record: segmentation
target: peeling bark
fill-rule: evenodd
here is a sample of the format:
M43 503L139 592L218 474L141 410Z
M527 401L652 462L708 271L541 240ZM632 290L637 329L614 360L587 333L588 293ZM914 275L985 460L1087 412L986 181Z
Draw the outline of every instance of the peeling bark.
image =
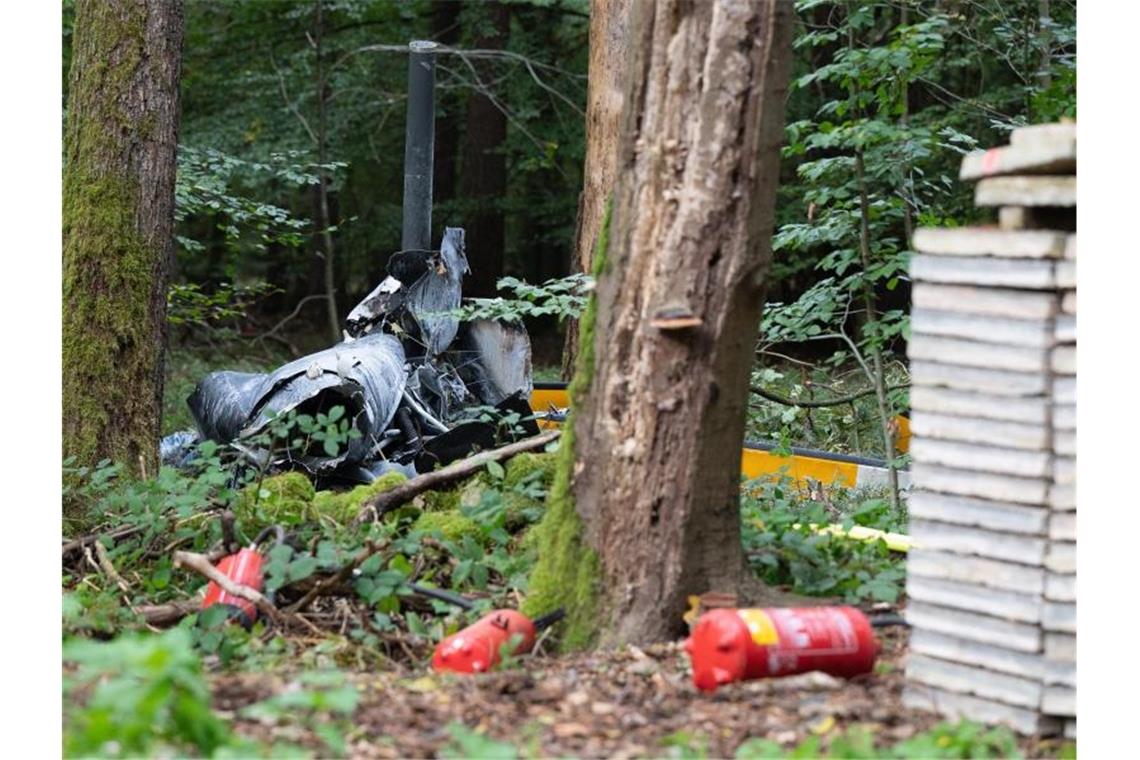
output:
M628 71L631 0L591 0L589 38L589 58L586 125L586 147L583 188L579 200L574 258L575 271L591 273L606 202L612 196L616 170L618 147ZM569 378L574 368L579 339L578 320L571 320L568 324L563 353L563 376Z
M749 594L739 517L739 465L753 347L757 336L770 258L778 159L790 62L791 4L780 0L693 2L664 0L635 4L629 44L632 53L607 262L598 279L592 353L596 358L593 376L575 396L574 452L569 484L587 545L600 559L599 602L594 622L603 645L671 639L682 631L687 596L711 591Z

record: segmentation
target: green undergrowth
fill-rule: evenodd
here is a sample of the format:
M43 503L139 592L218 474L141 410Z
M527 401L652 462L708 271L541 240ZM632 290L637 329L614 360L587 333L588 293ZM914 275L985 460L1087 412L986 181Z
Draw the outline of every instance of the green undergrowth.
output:
M185 715L201 714L202 692L196 684L199 662L213 671L343 667L358 670L391 668L389 656L408 656L385 642L388 635L402 638L422 652L494 607L515 605L525 590L538 547L529 530L541 518L553 476L554 451L520 455L503 464L491 463L479 474L447 490L425 493L376 522L353 524L365 500L405 480L395 473L346 491L318 491L303 473L268 474L248 471L223 448L205 442L188 473L165 468L149 480L125 479L114 464L91 468L65 467L65 495L94 516L101 551L128 588L124 590L79 551L65 557L63 633L71 660L123 668L110 683L155 692L136 721L132 710L118 709L102 684L107 675L70 686L64 738L78 754L114 756L185 754L207 756L263 756L268 749L241 742L216 720L189 728ZM172 565L173 549L203 553L219 548L223 535L221 515L233 512L236 541L245 545L268 525L282 525L286 541L264 543L264 588L281 608L297 600L316 577L332 575L370 545L381 547L354 572L346 601L357 611L346 631L332 629L317 643L278 634L259 619L250 631L227 622L219 607L188 616L172 632L158 636L146 630L138 607L196 598L205 584L200 575ZM476 608L468 612L438 601L411 600L410 580L472 597ZM152 673L128 655L134 650L156 669ZM343 753L331 745L329 755Z
M172 565L172 548L204 553L221 546L223 512L233 512L236 542L246 544L268 526L281 525L287 538L282 544L265 543L265 586L287 602L300 594L289 588L315 575L335 572L371 543L385 547L361 566L353 581L356 602L373 611L371 619L347 632L351 643L375 644L378 632L413 629L437 640L463 623L468 615L442 604L433 615L406 614L407 581L413 580L484 598L483 607L497 601L514 605L514 595L524 593L537 546L526 534L544 513L546 495L553 478L554 452L519 455L504 464L492 463L479 474L446 490L426 492L375 522L354 524L365 502L406 480L401 473L388 473L373 483L342 491L318 490L302 472L267 474L245 468L228 450L208 442L201 445L192 471L184 472L165 467L151 480L123 479L119 467L107 464L94 468L64 467L64 496L93 517L90 525L108 559L130 588L126 595L78 551L65 562L64 590L69 607L80 611L64 621L66 634L109 636L142 627L130 607L189 598L202 589L201 577ZM210 640L211 651L217 652L224 642Z
M239 716L287 729L276 734L297 736L297 728L311 732L322 747L317 751L288 742L262 743L237 734L230 718L214 713L194 623L188 622L159 635L131 633L106 642L73 637L64 645L64 757L189 757L232 758L345 756L347 748L344 736L351 728L348 720L360 700L358 690L337 669L320 668L303 674L279 694L240 708Z
M857 541L841 536L818 533L811 527L834 524L848 528L858 525L890 532L905 532L907 520L905 506L898 511L892 510L886 489L853 489L799 486L787 476L747 482L742 490L742 537L748 561L761 580L770 585L786 587L799 594L840 597L850 603L883 601L892 603L898 600L905 586L905 554L890 551L883 540Z

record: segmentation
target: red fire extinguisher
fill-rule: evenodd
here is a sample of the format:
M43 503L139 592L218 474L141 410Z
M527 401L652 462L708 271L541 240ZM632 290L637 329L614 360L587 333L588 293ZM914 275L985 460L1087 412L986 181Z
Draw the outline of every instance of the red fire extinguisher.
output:
M276 543L281 543L284 538L284 530L279 526L272 526L263 530L248 547L242 548L236 553L223 558L218 564L218 570L234 582L260 592L264 584L262 570L264 558L257 548L270 533L274 534ZM215 605L222 605L228 608L227 612L230 618L235 619L245 628L251 628L257 616L256 606L247 599L228 593L211 580L207 586L201 609L206 609Z
M734 681L783 676L815 670L842 677L850 677L871 671L879 648L874 636L871 623L863 613L853 607L819 607L809 608L712 609L701 616L684 645L691 659L694 683L700 690L713 691L720 686Z
M433 670L463 673L476 673L489 671L499 663L501 649L518 634L517 642L510 654L519 654L527 652L534 646L536 632L547 627L563 617L565 613L562 609L532 620L516 610L500 609L489 613L475 623L446 638L437 645L432 660Z

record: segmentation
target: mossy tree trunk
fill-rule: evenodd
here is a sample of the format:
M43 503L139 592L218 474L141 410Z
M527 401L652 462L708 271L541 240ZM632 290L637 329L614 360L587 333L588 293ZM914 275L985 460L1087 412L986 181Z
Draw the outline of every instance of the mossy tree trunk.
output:
M181 0L80 0L76 1L74 43L68 95L63 186L63 318L62 323L63 453L86 465L108 457L138 474L156 472L166 330L166 294L173 250L173 215L183 17Z
M593 271L594 250L597 242L607 200L612 196L617 162L617 150L625 98L625 79L628 72L629 42L629 28L632 0L591 0L589 30L589 67L586 122L586 147L583 188L579 200L573 270L588 273ZM574 371L579 339L579 327L577 319L568 323L563 352L563 376L569 378Z
M715 592L753 594L740 540L739 468L750 368L764 299L790 55L792 5L784 0L692 2L663 0L656 3L633 3L628 108L624 116L608 245L598 247L596 302L582 321L582 348L573 385L574 431L552 490L552 500L530 589L537 605L568 604L571 644L645 642L674 638L681 630L687 595Z

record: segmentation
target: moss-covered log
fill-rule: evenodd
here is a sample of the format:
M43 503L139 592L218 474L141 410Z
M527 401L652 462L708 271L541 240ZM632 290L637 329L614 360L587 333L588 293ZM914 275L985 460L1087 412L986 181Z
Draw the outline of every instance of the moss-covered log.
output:
M74 45L68 92L63 190L63 318L62 323L63 449L81 465L107 458L122 463L135 472L156 472L161 403L167 281L173 250L172 233L183 17L181 0L80 0L76 3Z

